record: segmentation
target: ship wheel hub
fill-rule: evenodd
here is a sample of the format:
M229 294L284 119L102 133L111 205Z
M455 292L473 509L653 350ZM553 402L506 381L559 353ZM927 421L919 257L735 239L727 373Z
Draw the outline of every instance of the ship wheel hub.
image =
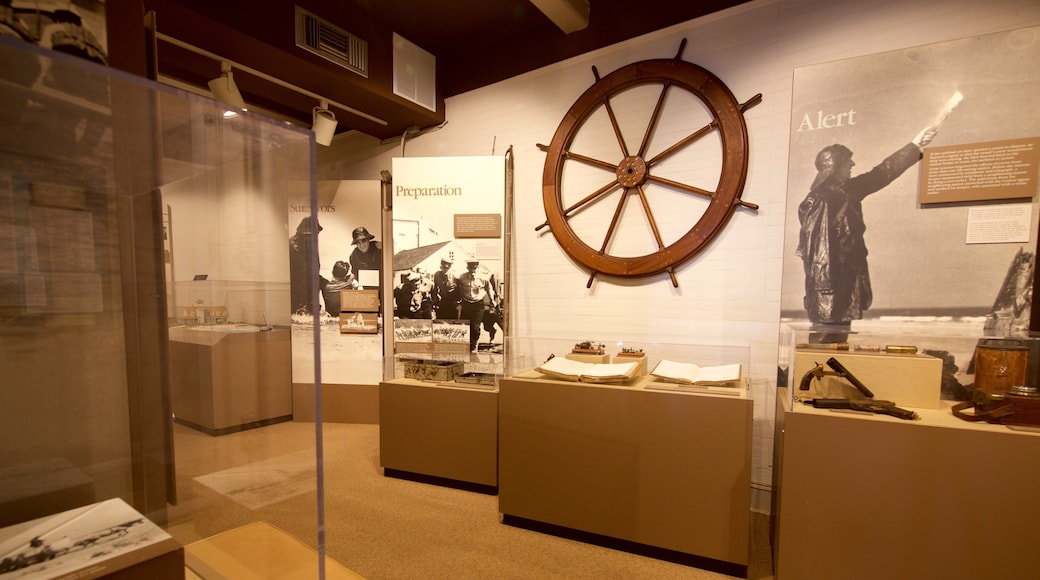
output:
M646 182L648 175L647 167L645 161L641 158L637 156L629 156L622 160L617 166L616 173L618 183L624 187L631 188L639 186Z

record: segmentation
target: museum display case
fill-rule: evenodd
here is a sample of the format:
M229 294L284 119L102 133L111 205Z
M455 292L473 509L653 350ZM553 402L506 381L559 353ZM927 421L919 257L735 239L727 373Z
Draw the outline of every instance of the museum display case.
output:
M269 520L314 545L318 528L316 434L293 444L266 440L258 428L255 444L294 458L292 482L271 481L244 456L231 457L219 439L172 422L182 385L197 393L212 384L209 403L216 406L238 397L252 400L233 422L264 418L264 400L284 385L258 386L252 377L274 378L266 364L289 365L289 355L280 351L289 321L287 196L313 196L313 137L309 131L244 111L228 117L222 104L6 37L0 40L0 117L4 130L0 138L0 361L5 378L0 397L0 436L6 443L0 478L0 528L119 497L184 545L255 520ZM256 391L217 394L219 365ZM240 491L259 484L295 490L274 498L243 498ZM199 306L191 324L176 308ZM296 516L291 524L280 521L289 500ZM178 353L179 343L210 352Z
M485 385L402 377L379 383L379 462L386 475L493 493L497 488L498 390L495 384Z
M394 376L379 383L380 463L385 475L490 493L497 492L498 472L498 389L507 356L504 352L479 354L442 352L396 354L393 359Z
M940 411L940 415L948 415L955 402L971 400L977 383L984 390L1006 391L1013 385L1037 385L1040 374L1040 336L993 336L984 334L978 318L960 320L913 320L856 324L857 331L832 327L814 327L806 323L782 325L778 361L780 382L793 403L817 399L870 399L893 402L896 406L922 410Z
M1036 339L1027 337L984 337L966 330L959 334L934 334L907 325L845 333L821 333L806 326L785 326L781 348L781 377L787 376L777 394L774 461L773 535L774 559L778 578L830 578L848 576L899 578L940 577L1011 577L1033 567L1032 557L1005 539L1032 535L1031 523L1040 518L1040 499L1012 491L1040 477L1036 462L1022 459L1040 455L1040 427L961 420L953 411L968 404L976 392L992 389L982 358L997 355L1006 366L998 373L1017 373L1027 386L1037 385ZM869 397L826 362L832 357L843 361L841 366L875 396ZM842 401L858 401L862 406L838 405ZM910 413L893 412L888 403ZM971 546L962 550L950 550L950 546Z
M746 343L669 344L642 342L524 338L509 340L513 365L499 383L499 509L506 523L593 542L737 575L746 575L749 540L753 403L745 376L750 353ZM663 368L665 362L711 368L738 366L738 373L717 381L689 380ZM585 374L572 381L544 372L556 358L588 366Z

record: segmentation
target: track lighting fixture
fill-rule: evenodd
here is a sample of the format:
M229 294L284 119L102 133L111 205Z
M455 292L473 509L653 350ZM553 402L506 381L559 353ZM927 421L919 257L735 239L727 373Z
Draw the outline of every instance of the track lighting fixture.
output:
M533 4L566 34L587 28L589 23L590 7L590 0L530 0Z
M251 79L258 79L310 97L319 100L321 105L313 110L312 127L316 134L316 141L324 145L329 145L338 123L329 107L330 102L342 111L385 127L389 125L387 121L340 102L332 101L322 96L237 62L233 62L222 56L199 48L170 36L156 31L156 38L163 42L192 52L221 63L221 76L207 83L214 97L229 106L229 110L224 113L225 117L235 116L239 111L247 109L245 103L233 79L232 67L249 75ZM319 128L324 132L319 135ZM328 134L327 138L320 136Z
M313 119L312 130L315 135L315 139L316 143L326 146L330 146L338 124L334 114L329 109L328 101L322 99L319 106L313 109Z
M221 61L221 76L208 82L209 87L215 98L219 101L237 110L245 110L246 106L242 96L234 80L231 66L229 62Z

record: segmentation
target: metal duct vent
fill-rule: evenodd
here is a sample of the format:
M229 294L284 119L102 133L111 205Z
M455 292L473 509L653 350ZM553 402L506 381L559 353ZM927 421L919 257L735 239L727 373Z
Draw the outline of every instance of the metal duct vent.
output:
M296 45L367 78L368 74L367 42L351 34L306 10L296 5L295 9L296 23Z

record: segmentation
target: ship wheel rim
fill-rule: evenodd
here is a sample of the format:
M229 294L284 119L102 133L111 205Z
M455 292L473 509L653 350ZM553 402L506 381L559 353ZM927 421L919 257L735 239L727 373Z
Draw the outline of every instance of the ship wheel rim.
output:
M748 135L741 105L721 80L702 67L679 59L661 59L637 62L620 68L597 81L578 97L564 116L548 147L543 173L542 192L547 224L557 241L569 256L594 273L620 277L645 277L672 270L703 250L721 232L740 203L748 167ZM692 227L674 242L644 256L624 257L616 256L594 249L578 236L570 226L563 203L561 181L566 153L586 121L613 96L634 87L649 84L676 86L696 96L712 113L723 151L719 184L707 207ZM619 162L617 172L622 173Z

